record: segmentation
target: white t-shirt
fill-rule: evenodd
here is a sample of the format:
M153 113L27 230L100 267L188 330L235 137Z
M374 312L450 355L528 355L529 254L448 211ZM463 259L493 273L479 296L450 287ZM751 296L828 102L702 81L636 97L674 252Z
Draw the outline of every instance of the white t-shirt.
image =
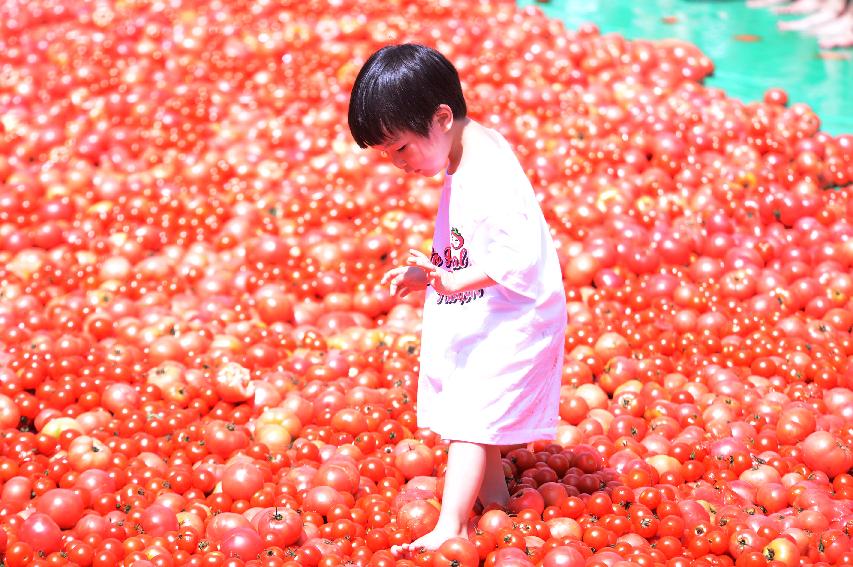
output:
M454 175L446 175L435 226L431 263L443 269L462 270L476 266L499 284L447 297L427 288L423 318L418 401L418 426L428 427L446 439L493 444L511 444L553 438L556 433L567 313L561 270L553 241L533 189L508 142L497 132L470 121L463 135L463 157Z

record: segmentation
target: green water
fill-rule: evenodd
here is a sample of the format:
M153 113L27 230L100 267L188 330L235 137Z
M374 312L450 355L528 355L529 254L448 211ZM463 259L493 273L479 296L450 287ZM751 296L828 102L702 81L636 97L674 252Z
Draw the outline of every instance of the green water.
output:
M823 58L815 38L798 32L780 32L776 25L781 18L792 19L796 16L778 16L767 9L749 9L743 1L651 0L552 0L544 3L533 0L517 0L520 6L537 5L548 15L563 20L571 30L586 22L593 22L605 33L615 32L628 38L658 39L677 38L693 42L715 62L715 71L705 84L723 89L732 97L745 101L760 100L768 87L781 87L789 94L789 102L803 102L809 105L822 120L822 129L834 135L853 132L853 49L829 51L833 59ZM742 34L758 36L756 41L738 41L735 37Z

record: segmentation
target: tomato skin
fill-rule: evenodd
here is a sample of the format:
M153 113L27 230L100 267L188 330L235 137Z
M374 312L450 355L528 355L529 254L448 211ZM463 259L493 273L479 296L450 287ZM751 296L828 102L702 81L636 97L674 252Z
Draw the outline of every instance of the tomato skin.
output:
M258 467L250 463L233 463L224 470L222 481L222 486L223 490L235 499L239 499L248 500L258 491L263 487L264 479L264 475Z
M517 514L526 509L533 510L540 518L545 506L544 498L536 488L524 488L511 495L509 502L507 506L509 511Z
M275 508L267 508L260 511L252 520L259 534L266 544L284 548L297 542L302 532L303 522L299 514L292 510Z
M484 567L496 567L505 565L509 567L518 567L530 565L526 558L526 554L521 549L514 547L508 547L506 548L501 548L489 554L483 564Z
M818 431L808 435L802 443L803 453L803 459L806 465L815 470L824 472L831 477L841 474L853 467L853 451L833 435L824 431Z
M761 552L755 551L747 551L747 552L740 554L737 558L735 563L736 567L762 567L767 565L767 561Z
M448 442L416 423L422 295L394 298L380 281L385 270L403 264L409 249L428 251L438 196L433 180L412 180L344 136L341 120L367 39L399 35L394 4L377 2L365 16L347 3L256 6L247 1L130 13L125 2L105 1L79 15L72 3L31 2L4 22L4 77L12 104L0 124L0 344L0 549L6 563L189 565L391 563L390 546L409 542L435 524L448 463ZM747 107L702 84L714 64L690 43L631 41L588 24L569 34L533 9L509 11L502 3L479 3L477 19L449 21L447 5L407 6L405 32L439 34L460 64L473 115L482 113L516 150L549 226L563 277L568 322L559 406L558 443L540 441L504 447L499 465L511 497L507 510L488 510L468 528L479 561L499 565L571 562L687 565L849 563L851 522L841 514L853 494L851 445L853 205L849 192L853 136L822 133L817 115L775 88ZM454 547L399 560L401 566L432 563L472 549L456 541Z
M7 549L5 555L5 562L11 567L22 567L31 563L34 556L34 552L32 546L22 541L11 544Z
M28 545L32 553L47 555L60 549L61 541L61 531L59 527L52 517L40 512L36 512L28 517L21 525L18 530L18 537L21 542ZM16 548L15 551L24 552L26 548ZM7 554L11 553L11 547Z
M572 425L579 425L583 419L587 417L590 408L582 397L572 395L565 398L561 399L559 412L561 419Z
M497 533L501 530L511 528L513 523L507 513L502 510L488 510L480 518L477 526L479 530L497 537Z
M511 547L523 550L525 547L525 542L523 533L515 528L504 528L497 531L495 538L496 544L499 549Z
M418 476L429 476L433 473L435 461L434 455L430 449L421 443L414 442L410 440L403 440L395 448L394 466L401 472L406 479L411 479Z
M474 545L477 551L479 560L481 561L485 560L489 553L490 553L496 549L497 545L494 535L488 532L483 531L478 528L474 533L469 535L469 538Z
M465 538L451 538L442 544L438 549L433 559L432 565L437 567L441 566L454 567L476 567L479 565L480 557L477 547L474 543Z
M557 546L546 553L542 560L542 567L583 567L586 563L585 558L580 552L573 548L568 546Z
M205 448L212 453L224 457L228 457L236 451L249 446L249 436L248 432L244 427L222 421L216 420L210 422L205 425L204 438Z

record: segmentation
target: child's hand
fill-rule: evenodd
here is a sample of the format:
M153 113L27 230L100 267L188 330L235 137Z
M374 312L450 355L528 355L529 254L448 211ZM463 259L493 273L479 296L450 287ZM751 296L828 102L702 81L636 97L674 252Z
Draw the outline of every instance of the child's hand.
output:
M392 296L396 295L399 290L400 296L403 297L414 291L424 290L427 285L428 281L426 273L420 267L406 266L391 269L382 276L381 283L383 285L390 282L390 292Z
M421 252L411 248L406 263L410 266L420 268L425 274L427 283L433 286L436 291L445 295L456 293L454 276L452 272L440 269L433 265L427 257Z

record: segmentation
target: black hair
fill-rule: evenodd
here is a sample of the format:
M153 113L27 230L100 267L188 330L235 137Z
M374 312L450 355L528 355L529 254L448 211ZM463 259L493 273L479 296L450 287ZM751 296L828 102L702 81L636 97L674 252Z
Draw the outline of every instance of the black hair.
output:
M410 131L427 138L433 116L439 105L446 104L452 109L454 120L466 118L467 109L457 70L444 56L434 49L419 44L402 44L383 47L371 55L359 72L351 92L348 115L349 128L356 143L362 148L382 144L403 131Z

